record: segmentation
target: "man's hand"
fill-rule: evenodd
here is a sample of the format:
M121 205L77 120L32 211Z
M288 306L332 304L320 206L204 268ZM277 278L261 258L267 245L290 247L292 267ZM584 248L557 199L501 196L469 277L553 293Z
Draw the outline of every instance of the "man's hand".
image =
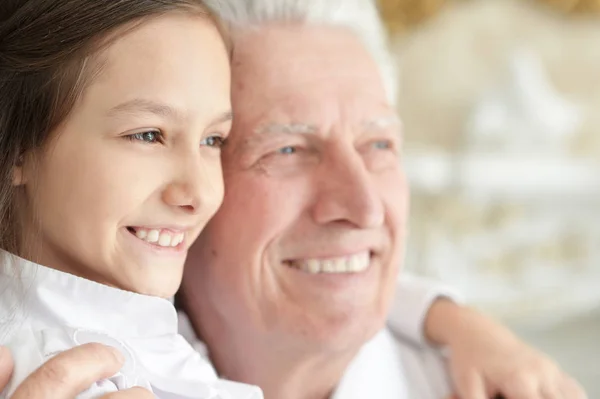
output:
M447 346L449 350L449 363L458 399L490 399L501 393L505 399L583 399L587 398L582 388L569 376L564 373L553 361L521 341L509 330L475 311L446 300L439 300L432 307L425 324L426 334L431 341L439 345Z
M98 344L86 344L64 352L54 357L29 376L17 389L11 399L72 399L96 382L114 375L122 367L123 359L119 352L109 347ZM0 347L0 392L4 389L10 379L13 368L13 362L9 352L6 348ZM122 391L107 395L104 399L154 399L153 395L145 389L135 388L130 390Z

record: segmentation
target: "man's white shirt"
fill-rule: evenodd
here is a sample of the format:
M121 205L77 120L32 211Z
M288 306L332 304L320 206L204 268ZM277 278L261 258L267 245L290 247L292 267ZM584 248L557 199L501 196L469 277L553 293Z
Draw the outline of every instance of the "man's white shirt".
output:
M424 321L432 302L441 297L446 297L456 301L462 300L459 295L444 285L414 276L406 276L399 280L388 321L388 326L382 330L372 339L364 345L347 369L331 399L444 399L450 395L452 388L446 361L441 350L428 344L424 334ZM180 333L204 356L208 357L207 347L196 336L186 315L180 312L179 317Z

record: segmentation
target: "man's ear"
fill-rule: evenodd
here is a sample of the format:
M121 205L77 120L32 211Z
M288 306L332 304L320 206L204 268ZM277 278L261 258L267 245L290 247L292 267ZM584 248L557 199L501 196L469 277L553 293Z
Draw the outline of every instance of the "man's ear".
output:
M13 186L21 186L25 184L26 184L25 172L24 163L24 155L21 155L18 159L15 165L13 166L12 181Z

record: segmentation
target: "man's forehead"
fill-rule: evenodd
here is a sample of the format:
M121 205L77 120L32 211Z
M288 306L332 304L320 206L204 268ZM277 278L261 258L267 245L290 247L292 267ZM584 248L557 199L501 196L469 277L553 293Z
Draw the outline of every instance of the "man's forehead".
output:
M276 134L311 134L328 131L338 126L351 126L352 130L371 130L399 124L399 120L388 100L379 71L363 44L353 33L345 29L309 26L288 28L279 26L271 28L264 28L250 33L234 44L239 49L234 51L232 92L234 112L239 123L244 124L243 137L264 136Z
M377 66L361 40L350 29L339 27L327 27L311 25L295 26L278 25L272 26L268 25L241 35L235 42L232 63L234 80L244 86L261 87L266 84L268 90L285 87L291 83L298 85L310 84L328 79L346 83L359 80L364 84L376 85L381 78Z

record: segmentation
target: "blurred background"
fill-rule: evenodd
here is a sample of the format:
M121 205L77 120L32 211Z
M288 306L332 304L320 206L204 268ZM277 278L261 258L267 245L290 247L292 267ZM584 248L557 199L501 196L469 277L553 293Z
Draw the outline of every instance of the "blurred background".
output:
M378 0L392 39L392 45L400 70L400 110L405 126L405 161L413 191L410 252L407 267L419 274L443 280L461 289L469 303L506 322L526 340L549 354L584 384L591 399L600 398L600 132L600 0Z

